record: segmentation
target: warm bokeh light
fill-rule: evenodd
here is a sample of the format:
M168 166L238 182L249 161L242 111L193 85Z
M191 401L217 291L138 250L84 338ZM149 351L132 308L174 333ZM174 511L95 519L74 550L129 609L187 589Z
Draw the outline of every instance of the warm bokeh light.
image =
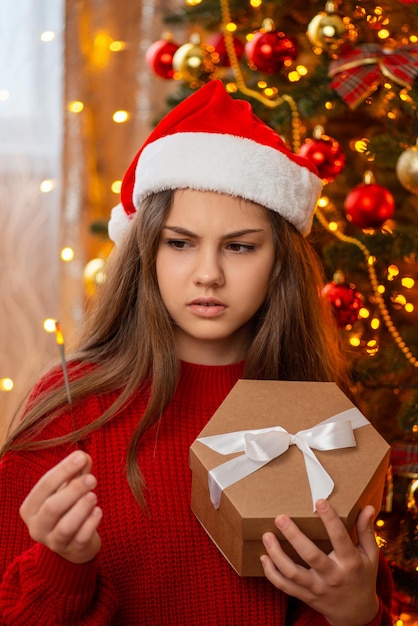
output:
M118 110L113 114L112 118L114 122L118 123L122 123L126 122L129 118L129 114L127 111L123 110Z
M40 191L43 193L48 193L54 189L55 184L53 180L45 180L41 182L40 187Z
M396 265L392 264L388 266L387 271L387 279L390 281L394 280L399 274L400 270L399 269Z
M411 277L406 276L402 278L401 281L402 286L406 288L407 289L412 289L410 288L414 287L415 283L414 279Z
M306 76L308 73L308 69L303 65L297 65L296 70L300 76Z
M46 332L51 333L55 332L56 326L56 320L52 318L46 318L43 323L43 327Z
M62 260L66 262L72 261L74 257L74 250L70 247L66 247L62 249L60 255Z
M121 190L122 182L121 180L115 180L111 185L111 191L116 194L119 194Z
M50 42L54 40L56 36L55 32L51 31L44 31L40 36L41 41L46 43Z
M377 330L380 326L380 320L377 318L375 317L371 320L370 325L373 330Z
M406 299L404 295L398 293L392 297L392 301L397 304L399 304L403 306L407 303Z
M68 110L73 113L79 113L83 111L84 107L84 103L80 101L73 101L68 104Z
M299 81L301 77L297 71L290 71L288 75L288 80L291 82L295 82Z
M109 47L110 51L114 52L118 52L124 50L126 47L126 42L121 40L113 40L109 45Z
M12 390L14 386L13 380L10 378L5 377L0 379L0 390L3 391L7 392Z
M356 140L354 144L354 150L359 153L362 153L367 152L368 148L368 144L367 140L363 139L359 139L361 140Z

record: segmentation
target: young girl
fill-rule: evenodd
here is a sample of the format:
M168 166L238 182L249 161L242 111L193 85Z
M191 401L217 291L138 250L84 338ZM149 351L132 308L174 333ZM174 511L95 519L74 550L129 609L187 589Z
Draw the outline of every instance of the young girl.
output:
M335 550L326 556L279 510L276 524L310 567L301 567L285 556L272 532L262 536L267 553L261 558L266 577L242 578L236 574L190 512L189 447L239 378L344 381L332 324L319 296L321 281L318 265L304 235L308 234L321 183L309 162L289 152L275 132L253 115L249 104L229 97L220 81L212 81L189 97L160 122L134 160L123 180L121 203L112 213L109 233L117 245L108 264L105 283L99 288L96 307L85 321L77 351L69 359L71 405L68 401L60 367L47 374L30 394L23 417L4 446L1 466L0 623L10 625L279 626L283 624L353 626L392 624L389 613L390 575L379 558L372 527L372 507L365 507L357 521L359 545L355 547L333 509L325 500L316 505Z

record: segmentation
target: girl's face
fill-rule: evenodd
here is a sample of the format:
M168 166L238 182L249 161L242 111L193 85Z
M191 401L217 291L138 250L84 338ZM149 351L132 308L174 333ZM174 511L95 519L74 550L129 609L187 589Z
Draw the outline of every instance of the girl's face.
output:
M233 363L245 358L251 338L251 320L265 300L275 256L271 226L265 210L255 203L215 192L201 192L189 189L174 191L172 204L162 230L156 262L158 284L163 301L173 321L176 344L179 358L185 361L210 365Z

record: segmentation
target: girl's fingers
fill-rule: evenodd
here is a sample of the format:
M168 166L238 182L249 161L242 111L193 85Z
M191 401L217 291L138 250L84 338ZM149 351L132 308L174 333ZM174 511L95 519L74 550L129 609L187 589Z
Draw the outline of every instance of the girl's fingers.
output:
M59 520L47 533L43 533L43 537L37 538L48 544L53 551L62 552L71 543L79 532L94 509L97 502L97 497L93 492L89 492L79 499L66 514L62 516Z
M84 502L84 499L89 492L96 487L97 481L93 475L89 474L75 477L58 491L47 497L37 510L36 514L28 515L23 514L22 517L27 525L31 535L34 540L43 542L45 537L59 524L61 519L66 519L67 514L72 514L73 510L77 510L77 506L79 502Z
M318 500L316 503L316 509L326 530L334 551L335 557L339 560L349 559L357 552L349 535L342 521L337 514L333 507L329 504L327 500Z
M77 450L68 456L41 477L22 504L20 510L21 515L25 522L27 518L37 514L46 499L56 492L66 483L79 474L88 472L91 468L92 463L90 457L84 452Z
M291 596L302 598L305 587L301 591L301 586L294 582L284 575L282 573L275 565L270 556L264 555L261 557L261 561L265 575L272 584L285 593ZM302 599L307 600L309 598L304 598Z
M373 520L375 516L375 509L368 504L360 513L357 523L357 530L360 550L362 549L371 562L377 566L378 560L378 548L376 542L373 525Z
M312 568L318 571L325 570L329 565L328 559L327 555L314 544L298 527L292 519L284 515L279 515L275 521L277 526L285 538L293 547L305 563ZM277 558L280 558L281 565L280 569L284 575L291 577L295 580L295 575L303 576L307 572L306 568L298 565L291 559L281 551L282 557L276 548L274 552L269 553L275 563ZM297 568L294 573L292 568Z

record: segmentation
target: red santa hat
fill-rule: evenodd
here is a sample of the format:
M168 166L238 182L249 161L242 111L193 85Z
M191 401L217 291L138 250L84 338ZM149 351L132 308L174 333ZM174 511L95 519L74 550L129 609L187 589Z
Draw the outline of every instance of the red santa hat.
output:
M211 80L178 105L160 121L137 154L124 176L121 191L121 203L112 210L109 226L109 236L115 243L119 243L144 198L153 193L163 190L185 188L206 191L214 191L244 198L277 212L290 222L304 235L308 234L311 228L315 207L322 188L322 183L313 164L305 158L290 151L275 131L254 115L250 103L229 97L221 80Z

